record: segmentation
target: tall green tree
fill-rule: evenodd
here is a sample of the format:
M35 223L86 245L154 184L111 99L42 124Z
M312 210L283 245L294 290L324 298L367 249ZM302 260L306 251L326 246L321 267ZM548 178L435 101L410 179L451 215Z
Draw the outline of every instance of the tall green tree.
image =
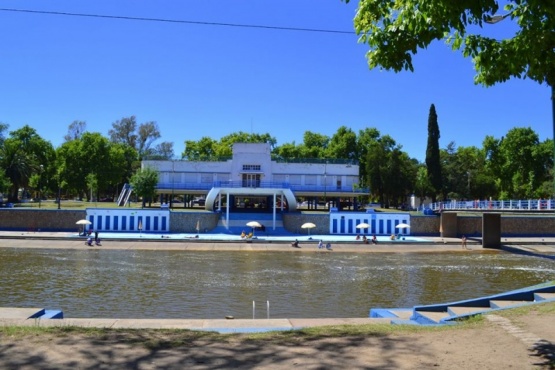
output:
M428 176L426 166L420 165L417 170L417 174L415 179L414 190L415 195L420 199L420 204L424 204L425 199L431 192L431 187Z
M486 138L485 145L490 158L490 167L498 180L497 184L500 192L500 196L504 199L513 199L534 198L539 197L538 190L550 175L549 168L545 165L549 162L550 152L547 148L547 144L541 144L538 135L530 128L517 128L510 129L505 137L497 140L490 137Z
M205 136L198 141L189 140L185 142L185 147L182 153L182 158L191 161L195 161L212 159L216 159L216 151L217 141L209 137Z
M353 160L353 161L358 159L357 134L349 128L345 126L340 126L337 130L335 134L330 139L328 148L327 153L327 157L331 158Z
M368 150L371 144L379 138L381 134L378 129L374 128L366 128L358 132L356 145L359 156L359 171L360 185L364 187L369 186L367 182L368 178L368 162L367 164L368 156Z
M130 182L133 188L133 190L138 196L142 197L142 207L144 208L148 200L149 204L153 201L156 195L156 191L155 190L159 179L157 170L153 168L149 167L145 167L138 170L132 177Z
M440 133L437 119L437 115L434 104L432 104L429 111L428 124L428 134L426 154L425 160L430 183L434 191L431 195L432 201L435 202L438 194L443 191L442 180L439 144Z
M19 190L25 191L33 174L41 173L41 177L44 176L44 184L48 184L48 180L54 168L52 164L55 162L55 152L50 142L45 140L37 134L36 130L27 125L19 129L12 131L6 139L0 149L0 166L4 169L5 173L11 184L11 187L8 198L9 202L17 202Z
M161 137L161 134L157 123L153 121L138 124L135 116L128 117L125 117L112 123L112 129L109 130L110 141L117 143L123 143L128 145L136 150L140 159L147 158L158 154L154 148L152 148L153 143ZM166 149L171 144L173 147L173 143L165 144Z
M241 131L224 136L218 141L209 137L204 137L197 141L185 141L185 148L182 154L182 158L190 160L209 160L220 159L232 156L233 143L269 143L271 148L274 148L277 140L269 134L248 133Z
M81 137L86 130L86 122L84 121L80 121L76 120L71 123L68 127L68 132L64 137L64 141L68 141L75 140L81 138Z
M366 167L367 179L365 183L369 185L373 200L377 200L386 208L399 206L407 200L408 195L414 191L414 184L412 180L415 178L417 171L417 161L411 160L408 155L401 150L401 146L397 144L390 136L386 135L370 142L366 149L367 153Z
M289 160L299 158L301 158L301 150L300 146L296 145L295 141L289 143L281 144L283 145L276 146L272 152L272 154L278 158L285 160Z
M99 133L85 132L80 138L63 143L57 150L57 162L58 170L55 177L56 187L61 183L66 183L65 190L78 196L81 200L85 196L91 201L90 187L87 183L87 175L93 174L97 182L93 196L103 194L114 197L120 184L128 181L132 174L134 163L138 165L136 151L125 143L113 143Z

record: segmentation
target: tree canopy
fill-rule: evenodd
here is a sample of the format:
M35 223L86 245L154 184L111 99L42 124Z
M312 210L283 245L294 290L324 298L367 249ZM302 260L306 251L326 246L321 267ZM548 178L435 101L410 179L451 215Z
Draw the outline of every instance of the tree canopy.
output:
M476 82L488 86L513 78L527 78L555 87L555 2L542 0L509 0L505 2L494 0L467 0L463 1L443 0L359 0L357 12L353 23L361 42L368 44L367 60L370 68L379 67L397 72L404 70L413 70L412 56L435 41L444 40L453 50L461 50L464 56L472 58L477 73L475 78ZM487 23L494 23L505 18L514 22L519 27L511 38L500 40L487 36L482 30L485 26L492 27ZM501 9L503 3L507 4Z

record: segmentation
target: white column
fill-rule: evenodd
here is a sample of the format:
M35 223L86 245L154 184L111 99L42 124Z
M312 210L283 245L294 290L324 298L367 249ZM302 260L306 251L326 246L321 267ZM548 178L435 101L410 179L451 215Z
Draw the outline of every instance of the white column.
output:
M226 212L226 227L229 231L229 220L230 202L230 198L229 191L226 195L226 205L227 203Z
M273 195L273 228L274 232L276 228L276 204L277 196L276 198L276 193L274 190Z

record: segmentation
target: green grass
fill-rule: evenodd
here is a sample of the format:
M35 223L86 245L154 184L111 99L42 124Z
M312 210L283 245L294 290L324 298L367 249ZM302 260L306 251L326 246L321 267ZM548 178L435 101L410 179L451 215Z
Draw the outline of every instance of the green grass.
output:
M347 337L355 338L397 336L433 332L450 332L469 329L479 329L488 323L481 315L477 315L453 325L430 326L376 324L326 326L307 328L299 330L241 334L221 334L213 332L176 329L128 329L88 328L73 326L58 326L54 327L40 326L6 326L0 327L0 338L15 340L25 340L29 338L44 339L70 337L78 336L116 343L124 343L159 349L193 345L197 343L217 342L224 343L235 343L240 342L278 344L292 344L321 339ZM498 311L495 313L507 317L516 317L529 314L538 315L555 315L555 301L546 303Z
M88 208L106 208L123 209L114 202L93 202L68 200L69 201L62 201L60 209L65 210L84 210ZM204 207L184 208L182 203L177 203L172 209L172 211L187 212L200 212L205 211ZM39 210L39 202L30 202L28 203L19 203L15 204L15 209L30 209ZM58 204L52 200L48 200L46 201L42 201L40 205L40 209L49 210L54 210L58 208ZM139 202L132 202L130 206L128 205L124 208L138 209L142 209L142 204ZM145 209L160 209L160 203L152 203L150 208L147 203Z
M374 324L327 326L315 327L298 330L243 334L221 334L213 332L175 329L126 329L88 328L73 326L58 326L54 327L38 326L8 326L0 327L0 338L8 338L12 340L25 340L31 338L46 340L55 337L61 338L75 336L80 336L98 340L139 345L152 349L169 348L192 345L198 342L219 342L223 343L240 342L277 344L293 344L307 341L330 338L351 337L378 337L392 335L405 335L414 333L458 330L479 327L484 320L480 317L475 317L455 325L447 326L429 326Z

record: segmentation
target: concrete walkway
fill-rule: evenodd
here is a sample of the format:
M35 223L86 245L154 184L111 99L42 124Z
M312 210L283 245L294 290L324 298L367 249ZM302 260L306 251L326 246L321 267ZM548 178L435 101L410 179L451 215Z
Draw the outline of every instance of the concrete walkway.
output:
M113 233L108 237L102 237L102 246L85 246L86 237L78 237L75 233L49 232L0 231L0 247L67 249L87 249L92 248L115 249L152 250L227 251L277 251L300 252L347 252L366 253L387 252L391 253L414 252L444 252L463 251L460 238L420 237L421 241L380 241L377 245L365 244L359 241L346 239L343 235L342 240L333 241L334 235L329 236L332 246L332 251L317 248L318 239L308 240L306 236L298 238L300 248L292 248L289 240L276 241L260 239L248 240L208 240L191 238L187 239L145 238L117 238L117 234ZM555 253L555 237L513 237L501 239L502 245L534 253ZM467 243L469 250L490 251L497 251L494 249L483 249L481 245L481 238L468 238Z
M310 327L338 325L385 324L389 324L392 319L386 318L318 318L312 319L308 318L286 319L132 319L111 319L107 318L89 319L76 318L56 319L28 319L41 308L15 308L5 307L0 309L0 325L7 326L30 326L53 327L63 327L72 326L88 328L135 329L179 329L213 331L221 333L245 333L275 331L294 330Z

